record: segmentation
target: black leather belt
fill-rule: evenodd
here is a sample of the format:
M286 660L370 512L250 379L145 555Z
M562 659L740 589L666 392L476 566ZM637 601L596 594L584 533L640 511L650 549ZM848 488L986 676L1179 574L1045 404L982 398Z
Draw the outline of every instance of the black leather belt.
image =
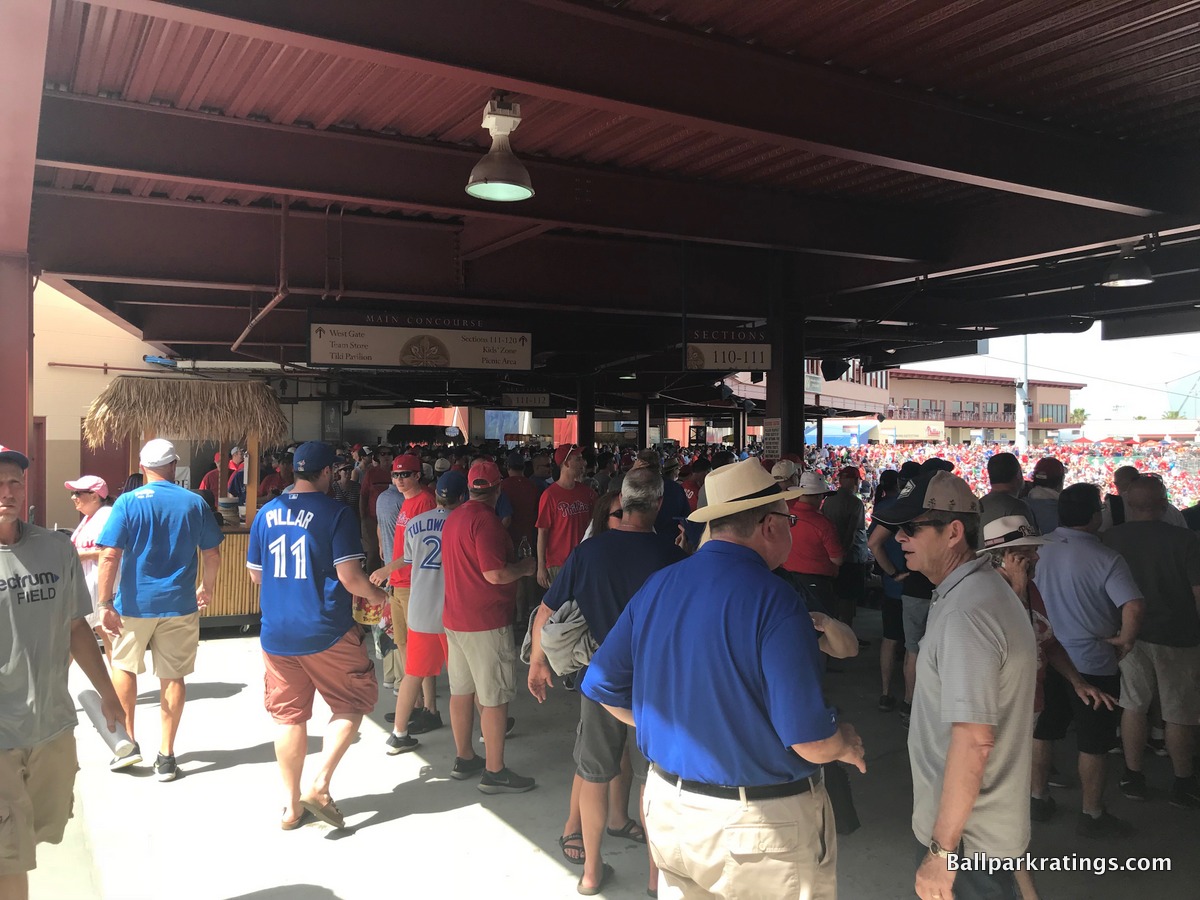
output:
M823 782L823 770L819 769L814 775L797 781L779 784L760 786L747 786L743 788L711 784L683 779L655 765L655 771L667 782L685 791L723 799L740 799L744 789L746 800L777 799L807 793Z

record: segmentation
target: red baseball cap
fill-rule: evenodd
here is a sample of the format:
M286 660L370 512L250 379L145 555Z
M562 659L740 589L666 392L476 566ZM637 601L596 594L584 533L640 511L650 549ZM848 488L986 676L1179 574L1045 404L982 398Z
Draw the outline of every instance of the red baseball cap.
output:
M846 466L839 470L837 477L839 480L843 477L848 476L852 476L857 480L861 480L861 474L857 466Z
M572 452L577 452L578 448L573 444L565 444L557 447L554 454L555 464L561 467L569 458Z
M502 476L496 463L487 459L480 459L471 466L467 479L469 488L477 490L493 488L501 484Z
M394 459L391 469L392 472L407 471L413 471L419 473L423 470L421 460L417 456L410 454L405 454Z

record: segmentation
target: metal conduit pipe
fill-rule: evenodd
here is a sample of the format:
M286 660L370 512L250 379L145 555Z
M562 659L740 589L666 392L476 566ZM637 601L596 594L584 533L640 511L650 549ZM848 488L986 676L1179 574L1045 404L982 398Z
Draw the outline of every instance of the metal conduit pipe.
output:
M287 297L289 292L288 285L286 253L287 223L289 207L289 197L284 196L282 200L280 222L280 249L278 270L279 274L278 287L276 294L252 319L231 346L231 351L237 351L256 326L260 322L277 306Z

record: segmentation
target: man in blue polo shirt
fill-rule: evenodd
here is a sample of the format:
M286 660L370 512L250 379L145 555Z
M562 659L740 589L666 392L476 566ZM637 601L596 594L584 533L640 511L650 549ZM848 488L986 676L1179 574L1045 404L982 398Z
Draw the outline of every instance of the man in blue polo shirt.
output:
M636 725L638 747L653 766L646 788L646 830L661 881L678 896L779 896L783 883L798 886L791 894L818 899L836 894L836 836L833 816L819 766L839 759L865 771L863 744L851 725L839 722L821 695L818 635L795 590L771 572L785 561L791 549L791 517L785 502L797 493L783 490L755 458L714 471L706 481L707 504L689 517L709 524L712 537L693 557L652 575L629 603L591 662L581 691L628 725Z
M266 504L252 523L246 564L252 580L261 586L261 638L265 667L265 705L279 729L275 742L276 755L286 785L281 828L288 831L300 826L306 811L338 829L345 822L329 792L333 771L355 737L363 715L372 711L379 696L374 667L366 652L362 630L352 619L352 593L372 600L381 608L389 596L371 584L360 566L365 555L354 513L328 495L335 456L331 446L309 441L297 449L292 460L296 480L292 489ZM324 757L310 791L301 796L300 783L307 746L307 727L315 692L319 692L333 713L324 744Z

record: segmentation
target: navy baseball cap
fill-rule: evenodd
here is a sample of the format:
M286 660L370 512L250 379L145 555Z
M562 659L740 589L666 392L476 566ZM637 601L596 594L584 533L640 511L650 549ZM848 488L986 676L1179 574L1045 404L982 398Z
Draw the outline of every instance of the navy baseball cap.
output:
M466 478L460 470L450 470L441 475L436 484L436 494L440 499L451 500L461 499L467 495L468 491Z
M323 442L311 441L302 444L294 451L292 463L295 472L310 473L319 472L325 468L333 465L336 459L336 454L332 447Z
M0 462L16 463L23 471L29 467L29 460L27 456L19 451L0 445Z

